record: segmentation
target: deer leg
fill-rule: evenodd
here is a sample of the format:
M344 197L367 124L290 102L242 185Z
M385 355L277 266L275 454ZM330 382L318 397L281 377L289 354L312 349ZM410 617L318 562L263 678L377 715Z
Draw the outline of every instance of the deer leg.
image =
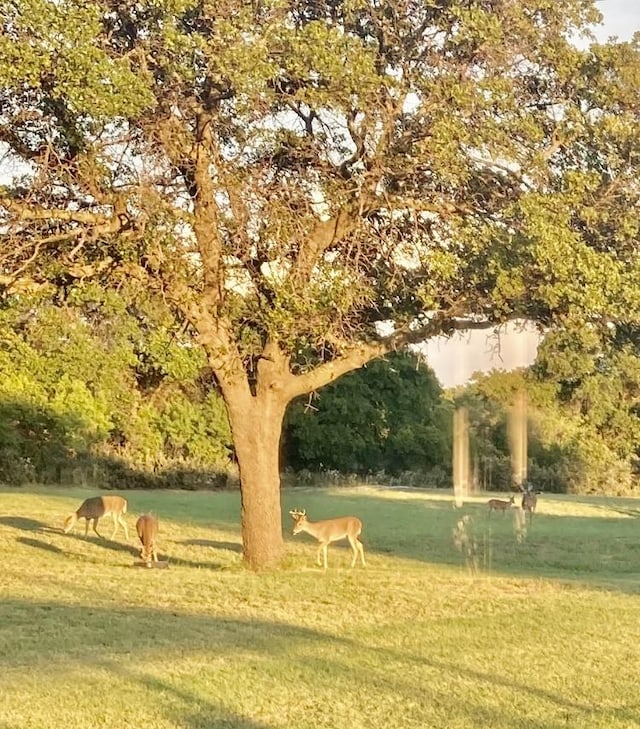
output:
M321 555L324 546L325 545L321 544L320 545L317 552L317 562L318 566L322 566Z
M123 517L121 513L119 516L118 514L118 522L122 525L125 535L126 540L128 541L128 531L126 522Z
M97 518L95 518L90 521L92 521L92 525L94 532L101 538L105 538L98 532L97 525L99 519Z
M117 531L118 523L118 518L115 512L112 516L114 526L113 531L110 537L110 540L113 540Z
M87 538L88 534L89 523L90 521L89 519L85 518L85 528L84 537Z
M326 571L328 564L327 556L328 554L328 543L324 543L326 544L323 544L323 548L324 568Z
M348 536L348 540L352 549L353 554L351 564L351 569L355 566L357 559L358 554L358 550L356 546L356 542L357 540L350 536Z
M350 543L354 553L351 565L351 568L355 566L357 559L359 553L363 566L367 566L366 565L363 546L359 539L355 538L348 537Z

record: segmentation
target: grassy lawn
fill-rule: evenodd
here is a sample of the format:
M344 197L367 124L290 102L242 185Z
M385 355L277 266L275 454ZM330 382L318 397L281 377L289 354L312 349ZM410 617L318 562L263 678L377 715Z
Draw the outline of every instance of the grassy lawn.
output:
M242 567L238 493L129 492L129 541L120 531L113 542L83 535L84 521L68 536L60 528L65 515L91 494L78 489L0 489L0 729L97 728L193 729L360 728L408 729L557 728L619 729L640 727L640 500L542 496L527 538L517 541L511 514L486 516L486 494L454 510L450 494L364 488L316 490L299 489L282 492L287 555L282 571L257 575ZM315 566L316 542L306 534L292 537L289 508L305 508L311 520L352 513L362 518L367 567L351 569L349 545L331 545L327 573ZM168 570L136 569L135 518L150 509L160 517L160 553L171 561ZM452 530L465 514L478 566L474 572L454 544ZM112 525L108 518L99 528L108 536Z

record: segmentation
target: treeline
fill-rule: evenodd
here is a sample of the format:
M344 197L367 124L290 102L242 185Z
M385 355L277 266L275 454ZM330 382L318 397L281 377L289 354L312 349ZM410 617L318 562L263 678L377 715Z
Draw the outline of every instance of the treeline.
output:
M451 486L452 423L454 408L465 407L469 416L471 467L475 487L503 491L512 485L507 427L508 411L518 392L525 389L528 400L529 479L545 491L629 493L637 486L637 462L640 439L640 370L638 331L605 328L547 335L534 366L527 371L479 375L469 386L444 392L430 367L415 353L397 353L344 377L289 407L281 448L283 479L290 483L340 481L356 476L385 483L447 487ZM226 411L200 347L194 345L187 327L178 323L155 299L133 309L123 296L91 286L76 286L63 300L46 297L14 297L0 312L0 482L78 483L118 488L139 487L218 488L236 483L237 477Z

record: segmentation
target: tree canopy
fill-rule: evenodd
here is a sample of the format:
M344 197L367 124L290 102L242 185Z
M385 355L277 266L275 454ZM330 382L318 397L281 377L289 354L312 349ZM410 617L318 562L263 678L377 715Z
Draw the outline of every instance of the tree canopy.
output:
M395 348L456 329L492 326L518 316L549 326L604 321L614 324L639 321L638 184L640 73L638 41L577 47L573 41L600 17L591 0L433 0L222 1L194 0L0 0L0 134L7 173L0 191L0 285L7 296L54 286L65 292L89 277L104 287L128 286L161 297L204 349L226 403L240 470L245 559L256 568L277 562L283 550L278 487L278 446L286 403Z

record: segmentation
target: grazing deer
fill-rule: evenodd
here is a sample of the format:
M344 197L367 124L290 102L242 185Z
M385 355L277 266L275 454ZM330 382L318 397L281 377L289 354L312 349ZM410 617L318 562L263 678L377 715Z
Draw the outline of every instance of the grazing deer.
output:
M527 489L527 490L523 492L521 506L523 511L529 513L529 522L531 525L533 516L537 506L537 495L535 491L531 489Z
M487 502L489 514L494 511L499 511L506 512L514 503L514 496L512 495L509 500L491 499Z
M358 539L362 530L362 522L357 517L349 516L336 518L314 522L309 521L304 510L302 511L295 510L289 512L294 520L293 534L295 535L301 532L305 532L316 538L320 544L317 554L317 564L327 570L327 559L328 545L332 542L347 538L353 551L353 556L351 567L355 566L359 553L363 566L366 565L362 543ZM323 562L319 559L322 552Z
M158 520L154 515L148 514L144 514L137 519L136 528L142 547L141 546L140 559L145 563L147 567L152 567L151 562L158 562L156 543L158 528Z
M80 518L85 518L85 537L87 537L90 521L94 531L99 537L103 538L97 529L97 523L101 517L111 515L113 519L114 529L110 538L112 541L117 531L118 524L122 524L125 534L125 538L128 539L128 532L126 523L123 516L127 509L127 500L121 496L115 495L104 496L94 497L86 499L76 511L68 516L65 520L64 532L67 533L71 531Z

